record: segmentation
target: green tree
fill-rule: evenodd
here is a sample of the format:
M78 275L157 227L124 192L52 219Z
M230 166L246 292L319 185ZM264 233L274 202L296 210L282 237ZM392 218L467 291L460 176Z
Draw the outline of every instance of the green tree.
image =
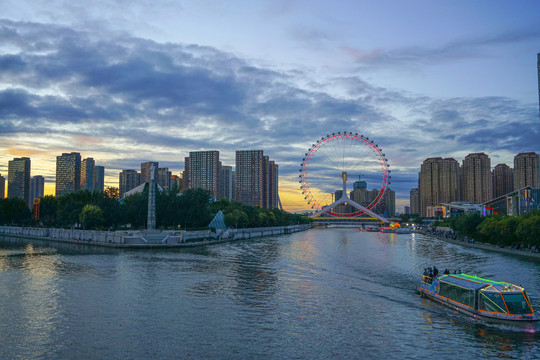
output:
M226 214L225 215L225 222L228 228L244 228L248 226L249 224L249 219L247 215L244 211L237 209L235 209L230 212Z
M540 246L540 213L537 212L525 217L524 217L516 229L516 237L525 244L529 246Z
M145 227L146 222L147 218L148 206L148 191L146 188L142 193L126 196L123 200L123 209L125 212L125 218L126 224L130 224L134 228L141 228Z
M58 201L56 197L48 195L40 199L39 210L39 217L41 224L48 227L55 226L56 224L57 215Z
M478 234L479 234L483 241L489 242L495 244L502 243L502 234L501 223L502 217L496 215L484 219L477 227Z
M32 222L32 214L28 206L24 200L20 198L7 198L3 199L0 199L0 224L15 225L30 225Z
M111 199L119 199L120 197L120 195L119 188L115 187L107 187L104 191L105 196Z
M210 192L199 188L195 189L188 189L180 196L178 204L179 207L178 212L178 219L184 228L196 228L205 227L211 222L209 208Z
M457 217L450 222L452 228L460 233L469 237L474 237L478 235L477 230L477 226L485 219L478 213L471 213L473 214L468 214Z
M500 220L500 241L505 245L511 245L519 241L519 239L516 234L517 227L518 227L521 221L521 218L516 216L506 216Z
M83 228L88 229L93 229L98 227L104 223L104 217L103 210L99 206L95 205L87 204L82 209L79 215L79 221L83 227Z

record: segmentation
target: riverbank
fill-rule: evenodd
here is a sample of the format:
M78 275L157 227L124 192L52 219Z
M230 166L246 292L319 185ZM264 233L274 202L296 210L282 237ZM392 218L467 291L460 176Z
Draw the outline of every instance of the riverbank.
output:
M492 244L480 242L472 239L461 239L456 236L452 231L445 228L439 228L434 231L424 231L420 233L430 235L436 237L441 240L454 244L464 246L476 248L484 250L515 255L532 259L540 261L540 253L524 249L515 249L502 247Z
M203 246L239 240L287 234L306 230L311 228L310 224L276 227L237 229L228 229L224 231L219 230L215 232L209 230L199 231L163 231L159 230L143 231L102 231L71 229L18 227L8 226L0 226L0 239L7 237L26 238L61 243L67 243L116 248L167 248Z

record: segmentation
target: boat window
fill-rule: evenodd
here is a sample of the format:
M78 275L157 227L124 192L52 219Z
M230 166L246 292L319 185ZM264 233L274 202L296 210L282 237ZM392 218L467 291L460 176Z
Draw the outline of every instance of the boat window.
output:
M522 293L513 293L511 294L502 294L510 313L515 314L529 314L533 312L526 300Z
M501 296L499 292L485 292L481 291L480 294L479 305L479 309L492 312L507 313L507 311Z
M439 294L443 296L461 303L474 308L474 290L461 287L456 285L441 281L440 286Z

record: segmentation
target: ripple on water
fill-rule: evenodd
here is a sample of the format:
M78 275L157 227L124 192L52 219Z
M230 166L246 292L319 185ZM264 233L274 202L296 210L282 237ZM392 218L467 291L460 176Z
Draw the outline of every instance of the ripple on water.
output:
M132 359L155 358L308 358L312 359L343 358L496 358L533 359L540 353L538 333L529 333L481 323L419 296L414 290L424 267L436 265L439 269L456 268L475 274L525 285L536 308L540 297L540 270L536 263L508 256L459 246L418 234L405 235L361 233L352 229L321 229L272 238L254 239L201 248L169 251L93 251L89 249L60 249L50 253L35 244L31 253L22 245L0 248L0 282L3 295L0 299L0 333L3 339L0 358L72 358L74 354L82 358Z

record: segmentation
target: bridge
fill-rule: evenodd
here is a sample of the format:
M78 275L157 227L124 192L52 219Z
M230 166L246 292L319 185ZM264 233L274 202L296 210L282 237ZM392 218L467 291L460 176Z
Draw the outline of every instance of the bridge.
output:
M372 225L386 225L398 220L396 219L387 219L365 207L350 199L347 194L347 188L346 184L347 178L347 172L342 172L343 189L341 198L331 204L311 215L311 218L315 219L314 223L324 225L344 225L349 226ZM357 216L328 216L330 211L340 205L350 205L355 208L361 213Z

